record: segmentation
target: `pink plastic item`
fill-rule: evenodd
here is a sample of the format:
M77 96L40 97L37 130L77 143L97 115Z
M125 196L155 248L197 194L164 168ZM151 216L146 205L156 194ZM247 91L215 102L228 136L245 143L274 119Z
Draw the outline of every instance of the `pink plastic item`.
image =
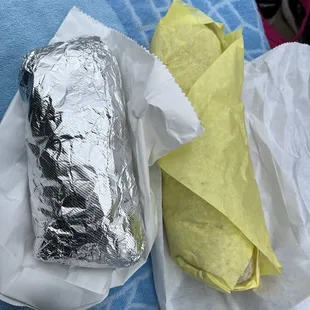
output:
M272 25L261 15L262 20L265 33L269 43L270 47L273 48L284 43L289 42L293 42L298 41L300 37L304 31L310 12L310 1L308 0L300 0L306 12L306 15L300 28L298 32L292 40L288 40L286 39L274 29Z

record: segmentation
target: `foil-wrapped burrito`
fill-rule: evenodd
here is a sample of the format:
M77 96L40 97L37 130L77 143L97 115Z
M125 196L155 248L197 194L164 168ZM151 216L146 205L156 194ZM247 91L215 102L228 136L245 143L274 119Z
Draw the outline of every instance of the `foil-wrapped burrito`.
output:
M139 196L139 191L134 172L133 153L126 116L126 105L123 95L121 75L116 59L105 44L97 37L86 37L58 43L30 52L25 58L20 73L20 92L23 100L29 103L29 111L26 131L29 183L33 223L35 235L34 256L43 261L90 267L123 267L132 265L138 261L145 249L145 238L143 216Z

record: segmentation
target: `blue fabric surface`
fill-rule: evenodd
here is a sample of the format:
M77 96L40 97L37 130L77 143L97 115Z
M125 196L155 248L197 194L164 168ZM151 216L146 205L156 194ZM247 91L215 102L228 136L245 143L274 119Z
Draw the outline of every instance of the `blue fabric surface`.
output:
M27 51L47 44L54 35L69 10L75 5L91 16L108 26L123 32L146 47L149 47L156 25L161 17L165 15L172 0L94 0L90 1L84 0L31 0L9 0L0 2L0 10L0 120L4 114L17 89L17 79L19 67L23 56ZM202 10L215 20L224 24L228 32L243 26L245 48L245 58L249 60L257 57L266 52L269 48L254 0L189 0L185 1ZM92 310L134 310L138 309L153 310L159 309L153 282L152 267L150 259L123 287L112 289L108 298L100 305L93 307ZM0 310L14 310L29 309L25 307L14 307L0 301Z

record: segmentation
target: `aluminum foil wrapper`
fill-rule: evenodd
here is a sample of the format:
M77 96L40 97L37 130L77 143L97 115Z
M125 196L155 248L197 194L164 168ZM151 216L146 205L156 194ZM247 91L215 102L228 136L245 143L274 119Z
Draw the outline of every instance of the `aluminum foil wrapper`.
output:
M29 102L29 109L26 133L30 192L33 223L36 238L34 248L35 257L43 261L90 267L124 267L132 265L137 262L143 253L145 245L144 222L139 197L139 192L134 173L133 154L126 117L126 107L122 89L121 75L116 59L105 44L97 37L86 37L58 43L30 52L25 58L20 73L20 92L24 101Z

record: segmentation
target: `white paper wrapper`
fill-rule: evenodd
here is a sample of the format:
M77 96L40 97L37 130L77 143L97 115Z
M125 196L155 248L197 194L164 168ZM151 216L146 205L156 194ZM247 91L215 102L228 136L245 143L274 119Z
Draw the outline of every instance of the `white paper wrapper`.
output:
M310 309L310 133L310 90L309 86L310 74L310 46L293 43L276 48L245 66L243 100L245 107L249 146L267 225L270 234L272 246L283 267L283 271L280 277L273 276L263 277L261 286L257 291L235 292L229 295L217 291L183 273L169 256L167 245L163 237L162 222L159 223L159 234L152 252L152 258L156 288L160 305L162 310L194 310L209 309L232 310L306 310Z
M0 292L0 298L8 302L18 305L24 304L35 308L47 310L54 309L85 309L103 300L107 295L111 287L122 285L146 260L157 234L157 207L151 188L158 190L161 185L159 179L150 184L148 167L164 154L199 135L202 131L200 123L190 103L183 94L168 71L160 61L130 39L119 33L104 26L73 7L51 42L67 40L82 36L99 36L117 58L122 76L130 126L135 139L134 152L137 164L138 180L143 202L147 244L144 256L135 266L115 270L111 269L91 269L43 263L35 260L32 253L34 237L30 214L25 141L25 125L27 105L22 102L19 93L15 96L0 126Z

